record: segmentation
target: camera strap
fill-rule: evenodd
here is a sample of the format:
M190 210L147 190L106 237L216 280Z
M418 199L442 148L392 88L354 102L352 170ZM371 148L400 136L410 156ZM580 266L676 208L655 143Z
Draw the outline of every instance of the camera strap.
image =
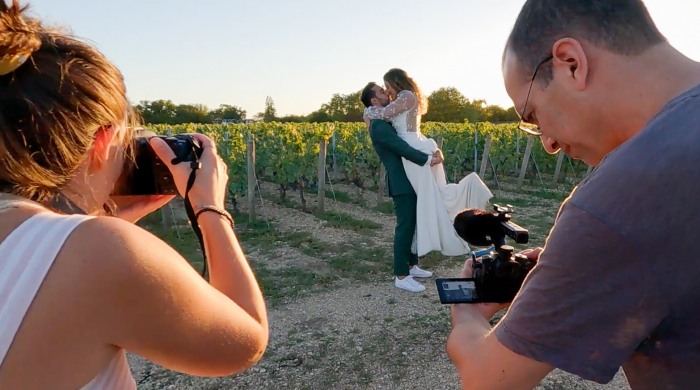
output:
M202 166L195 152L193 154L195 159L189 163L192 170L189 176L186 187L184 198L185 209L191 224L193 230L199 241L203 257L203 267L201 272L201 276L208 280L207 267L207 260L204 242L202 233L197 221L196 216L191 201L189 197L189 193L194 184L196 177L196 173ZM184 161L180 158L174 158L171 162L173 164L177 164Z

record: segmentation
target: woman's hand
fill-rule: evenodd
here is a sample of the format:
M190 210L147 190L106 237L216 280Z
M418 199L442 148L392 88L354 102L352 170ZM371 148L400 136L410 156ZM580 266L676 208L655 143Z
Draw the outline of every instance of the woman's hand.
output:
M171 195L142 195L138 196L110 196L111 200L115 203L117 207L115 212L115 216L130 222L134 223L143 217L160 208L172 200L175 197Z
M196 171L195 181L189 193L190 200L196 212L198 206L210 205L222 208L225 206L225 198L228 179L227 166L221 157L217 155L216 146L212 140L203 134L190 134L198 140L203 149L200 159L201 168ZM171 162L176 156L168 144L160 138L154 137L148 141L158 156L170 170L179 193L184 197L189 177L192 171L189 161L173 165Z

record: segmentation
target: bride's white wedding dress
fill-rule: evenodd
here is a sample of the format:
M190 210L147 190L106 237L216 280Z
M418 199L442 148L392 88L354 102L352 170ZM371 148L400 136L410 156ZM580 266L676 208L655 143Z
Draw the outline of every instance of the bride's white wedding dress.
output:
M420 166L402 158L404 168L417 196L417 221L412 251L421 257L432 251L438 251L448 256L456 256L469 253L470 249L467 243L458 236L453 226L455 215L467 208L485 209L489 200L493 195L476 173L472 173L462 179L457 183L447 183L443 164ZM438 149L435 141L424 136L420 131L420 112L417 97L410 91L405 90L398 93L397 98L386 107L370 107L366 109L364 115L372 119L381 119L390 120L398 135L412 147L431 155Z

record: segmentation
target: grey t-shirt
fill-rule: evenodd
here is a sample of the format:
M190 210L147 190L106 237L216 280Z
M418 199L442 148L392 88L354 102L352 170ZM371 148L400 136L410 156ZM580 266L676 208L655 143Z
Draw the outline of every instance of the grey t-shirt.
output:
M700 387L700 255L695 244L700 241L700 90L700 85L671 100L641 132L606 156L599 166L564 202L537 265L528 277L508 312L496 329L497 339L512 351L600 383L609 382L622 364L631 386L635 389L683 389Z

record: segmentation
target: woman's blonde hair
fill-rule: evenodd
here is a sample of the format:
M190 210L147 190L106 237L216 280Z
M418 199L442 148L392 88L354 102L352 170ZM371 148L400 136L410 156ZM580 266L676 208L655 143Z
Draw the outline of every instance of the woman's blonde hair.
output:
M4 0L0 0L0 64L4 70L0 76L0 192L9 192L39 201L45 201L64 187L87 157L95 139L96 132L102 127L111 125L134 124L136 120L127 98L123 78L119 70L94 48L62 31L44 28L38 20L25 16L26 6L20 7L19 0L13 0L9 7ZM131 141L130 129L121 135L124 142Z
M417 99L419 106L419 112L423 115L427 114L428 107L428 103L427 99L422 92L413 79L406 74L405 70L394 68L388 71L384 76L384 82L387 86L391 86L397 91L408 90L414 93Z

